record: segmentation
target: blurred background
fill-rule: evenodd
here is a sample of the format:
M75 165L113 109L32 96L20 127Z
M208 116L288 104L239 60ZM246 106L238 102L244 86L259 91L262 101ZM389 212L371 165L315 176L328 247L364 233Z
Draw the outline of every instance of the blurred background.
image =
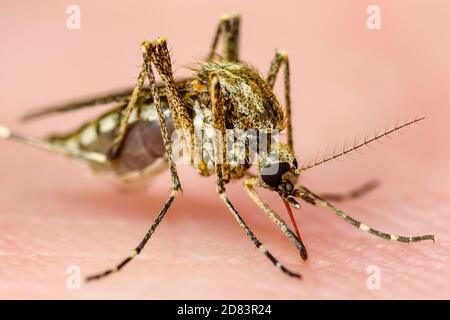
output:
M365 198L340 205L346 212L384 231L410 235L435 232L437 244L405 244L388 243L356 230L330 214L306 205L296 212L311 258L308 264L300 265L297 253L243 193L240 182L230 184L229 191L231 198L260 237L286 265L304 274L306 279L301 283L283 278L252 246L215 195L214 179L198 177L194 169L184 166L180 170L184 192L140 258L113 278L74 290L66 289L67 265L80 265L83 275L109 267L136 245L164 201L170 186L168 173L156 178L147 194L125 195L66 160L0 140L0 298L195 298L449 298L449 195L450 185L449 160L450 6L446 0L344 1L148 1L21 1L8 2L3 0L0 5L0 123L24 133L36 136L71 129L100 112L101 108L54 117L25 125L18 122L18 116L34 108L100 92L134 85L141 63L140 42L160 36L167 37L178 78L190 74L189 67L207 54L220 16L225 13L242 14L240 57L254 66L265 76L276 48L288 51L290 60L296 154L301 164L358 136L362 138L397 122L425 115L425 121L370 148L341 161L331 162L306 173L301 182L317 192L346 191L373 178L380 179L381 187ZM366 284L369 265L381 266L382 289L370 290ZM81 16L80 29L71 30L66 27L68 5L79 5ZM370 30L367 26L369 5L379 6L381 14L380 29ZM263 193L269 202L281 212L282 206L274 195ZM281 82L277 84L276 92L283 104Z

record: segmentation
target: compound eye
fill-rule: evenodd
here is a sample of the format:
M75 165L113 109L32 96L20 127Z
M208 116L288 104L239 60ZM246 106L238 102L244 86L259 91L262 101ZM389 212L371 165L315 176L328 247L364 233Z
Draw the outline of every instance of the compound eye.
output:
M268 185L272 187L277 188L282 182L282 175L290 169L290 164L286 162L282 162L280 163L275 163L268 166L262 168L261 173L261 179Z

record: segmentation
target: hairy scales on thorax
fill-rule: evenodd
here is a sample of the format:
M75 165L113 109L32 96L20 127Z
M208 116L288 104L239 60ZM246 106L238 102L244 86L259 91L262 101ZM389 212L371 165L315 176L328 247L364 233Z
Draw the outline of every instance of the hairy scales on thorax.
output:
M215 129L213 125L210 95L210 78L213 73L218 77L224 101L226 124L226 129L235 130L235 140L239 140L237 144L227 145L227 163L230 167L231 178L240 178L251 165L248 148L235 148L236 145L248 144L248 139L246 135L249 131L257 134L261 131L268 132L275 130L283 130L285 126L285 114L273 92L266 82L255 69L246 64L238 62L231 62L221 63L208 61L202 64L195 70L197 78L191 82L192 88L188 101L193 111L193 120L195 133L202 132L202 146L203 161L197 164L197 168L202 175L210 175L214 173L214 158L213 141Z
M273 92L267 83L255 69L246 64L237 62L229 63L206 62L200 65L197 71L198 80L194 81L194 88L201 92L208 92L209 78L212 73L217 74L222 92L225 100L225 110L228 129L276 129L280 130L284 128L285 120L283 110Z

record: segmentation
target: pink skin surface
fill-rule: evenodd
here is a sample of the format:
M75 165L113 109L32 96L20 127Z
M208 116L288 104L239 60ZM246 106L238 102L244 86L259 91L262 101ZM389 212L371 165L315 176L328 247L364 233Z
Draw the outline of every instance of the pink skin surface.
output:
M322 298L383 299L450 298L450 226L449 120L450 48L449 26L450 5L449 1L375 1L382 10L382 30L371 31L366 28L366 7L374 1L291 1L278 8L279 2L227 1L204 1L128 1L126 6L108 1L76 1L81 9L81 30L66 30L68 1L34 3L29 1L0 2L0 123L30 135L43 136L50 132L71 129L101 110L95 109L51 118L25 125L16 121L20 115L38 106L134 84L141 63L139 45L142 40L165 35L172 50L177 76L189 75L186 67L206 55L219 17L222 13L242 13L241 57L266 74L276 47L290 54L296 155L300 163L344 143L382 129L388 124L422 115L428 118L423 122L363 151L365 155L356 154L305 172L300 182L317 192L346 191L374 178L381 182L381 187L360 199L336 204L347 213L378 229L403 235L436 234L436 242L409 244L389 242L357 230L326 210L304 204L301 210L294 211L310 256L308 262L302 263L297 251L244 193L240 180L228 186L230 198L259 239L288 267L305 276L301 281L287 277L273 267L246 237L215 193L215 178L202 178L190 167L179 165L180 177L184 190L141 255L121 272L99 282L80 285L80 290L69 290L66 285L68 265L79 265L83 276L111 267L130 252L141 239L167 197L170 186L168 173L158 176L146 192L131 194L119 192L109 184L67 160L14 143L0 140L0 298L60 298L64 299L97 298L192 298L303 299ZM371 290L367 287L368 267L380 267L381 289ZM284 218L289 219L277 195L264 192L264 196ZM280 81L275 91L283 103Z

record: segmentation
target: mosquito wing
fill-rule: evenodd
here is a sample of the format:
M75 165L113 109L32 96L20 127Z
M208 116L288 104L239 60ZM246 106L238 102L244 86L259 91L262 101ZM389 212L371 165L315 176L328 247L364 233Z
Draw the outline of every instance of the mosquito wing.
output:
M120 104L127 103L132 92L133 88L125 88L81 99L74 100L69 102L38 109L25 114L21 118L22 121L29 121L36 120L43 117L55 114L63 113L71 111L114 103L118 103ZM143 88L139 98L141 103L152 100L152 96L148 88ZM186 79L181 79L176 82L178 88L182 91L186 89L186 84L192 80L192 78L184 78ZM163 86L161 84L158 89L161 90L161 95L165 95Z

